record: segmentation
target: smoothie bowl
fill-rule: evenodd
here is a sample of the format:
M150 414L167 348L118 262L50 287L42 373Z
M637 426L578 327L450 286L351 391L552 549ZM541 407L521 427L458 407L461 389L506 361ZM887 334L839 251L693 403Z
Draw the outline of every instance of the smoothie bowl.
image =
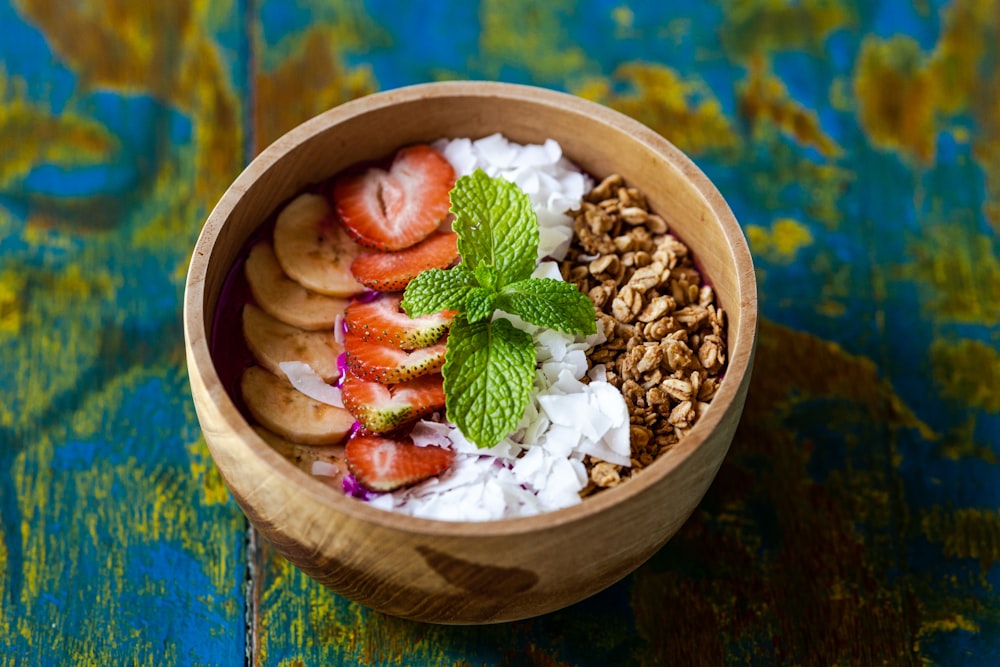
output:
M409 87L366 97L327 111L291 131L259 155L226 192L204 226L192 258L186 285L184 323L188 368L196 410L211 454L230 491L256 529L297 567L340 594L379 611L415 620L460 624L509 621L560 609L608 587L642 564L675 533L701 500L727 452L743 409L756 342L757 298L752 263L743 234L722 197L695 165L663 137L619 113L569 95L525 86L479 82L449 82Z

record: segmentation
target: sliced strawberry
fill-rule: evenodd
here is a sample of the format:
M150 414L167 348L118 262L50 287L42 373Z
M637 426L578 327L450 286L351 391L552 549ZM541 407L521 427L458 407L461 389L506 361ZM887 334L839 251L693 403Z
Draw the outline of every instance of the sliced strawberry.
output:
M446 269L460 256L457 247L457 235L453 232L439 232L432 234L422 241L411 247L393 252L366 253L358 256L353 260L350 269L355 279L370 289L384 292L404 290L411 280L425 269Z
M389 385L363 380L350 375L346 377L341 389L344 406L351 414L366 430L376 433L383 433L442 409L445 405L442 376L438 373L417 378L408 382Z
M363 172L347 174L335 180L332 193L336 208L346 230L361 245L385 251L399 250L415 245L435 231L448 214L450 203L449 194L455 179L455 173L449 162L437 151L428 145L419 144L400 149L395 155L389 171L374 167Z
M408 437L393 439L380 436L357 433L349 439L345 448L345 456L349 471L360 484L371 491L386 492L414 484L444 472L452 463L455 457L454 451L433 445L418 446Z
M387 344L406 350L430 346L439 340L449 328L455 315L455 311L444 311L440 313L412 318L400 309L401 296L397 294L385 293L369 302L354 301L346 308L344 321L348 332L366 341Z
M445 342L409 351L402 350L390 344L366 340L359 335L349 333L345 334L344 345L347 366L351 373L362 379L389 384L404 382L425 375L438 372L444 364Z

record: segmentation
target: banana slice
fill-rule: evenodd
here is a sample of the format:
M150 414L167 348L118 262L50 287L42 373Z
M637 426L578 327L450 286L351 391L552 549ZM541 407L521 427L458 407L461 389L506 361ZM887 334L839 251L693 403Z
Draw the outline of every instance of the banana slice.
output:
M254 429L263 440L294 465L306 472L318 476L325 482L335 487L340 483L347 468L344 456L344 445L315 446L296 444L260 426L254 426Z
M247 280L254 298L258 305L270 315L290 325L307 330L333 329L338 315L342 315L347 305L347 300L316 293L308 290L286 275L277 261L271 245L262 241L252 248L244 267Z
M247 407L254 418L263 426L286 439L295 443L311 445L326 445L339 443L349 434L355 420L346 409L334 407L317 401L297 391L285 380L258 366L251 366L244 373L241 380L241 390Z
M323 380L330 382L339 376L337 357L343 350L343 346L335 340L334 330L307 331L287 324L269 315L261 309L249 303L244 308L242 317L243 333L249 349L258 362L268 370L281 378L285 375L278 364L287 361L299 361L308 364Z
M325 198L318 195L306 193L295 198L279 213L274 230L274 249L278 262L288 276L308 289L323 294L340 297L348 297L361 292L366 288L354 279L350 269L353 259L362 252L361 247L349 237L337 220L332 208Z

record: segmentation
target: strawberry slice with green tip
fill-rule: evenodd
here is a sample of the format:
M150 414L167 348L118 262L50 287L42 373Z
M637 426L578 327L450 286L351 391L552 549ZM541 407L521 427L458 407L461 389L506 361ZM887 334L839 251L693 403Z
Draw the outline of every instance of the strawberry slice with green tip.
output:
M431 269L446 269L459 258L456 233L443 231L434 233L415 245L405 249L393 252L362 253L353 260L350 269L355 279L370 289L383 292L400 291L404 290L411 280L424 270Z
M407 423L441 410L445 404L442 375L436 374L421 377L407 382L389 385L364 380L348 375L341 388L341 394L344 405L354 418L369 432L380 433L391 431Z
M345 457L349 471L363 487L376 492L386 492L412 485L442 473L450 467L455 457L454 451L437 446L416 446L409 437L394 438L358 433L349 439L345 448Z
M362 172L347 173L335 180L332 193L337 212L347 232L361 245L383 251L396 251L415 245L433 233L448 214L450 206L449 194L455 180L455 173L449 162L431 146L420 144L400 149L395 155L388 171L374 166Z
M446 344L443 342L410 351L403 350L391 344L367 340L359 335L348 332L344 338L344 347L347 367L352 374L362 379L387 384L405 382L421 376L439 372L444 363Z
M444 311L434 314L412 318L400 309L401 298L399 294L385 293L368 302L354 301L346 309L344 319L348 333L363 340L390 345L405 350L411 350L429 346L437 342L449 328L455 315L454 311Z

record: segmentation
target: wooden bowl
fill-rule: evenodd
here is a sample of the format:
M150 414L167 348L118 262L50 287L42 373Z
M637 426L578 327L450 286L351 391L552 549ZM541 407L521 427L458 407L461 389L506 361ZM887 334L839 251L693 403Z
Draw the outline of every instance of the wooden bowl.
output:
M419 85L372 95L331 109L292 130L260 154L225 193L207 221L194 250L186 285L184 320L187 360L194 402L211 454L232 494L254 526L292 563L336 592L371 608L401 617L439 623L468 624L514 620L553 611L590 596L626 576L664 545L696 507L718 470L737 427L748 386L756 339L757 295L751 258L742 231L720 193L696 166L661 135L615 111L566 94L526 86L480 82L449 82ZM588 498L576 506L538 516L490 522L443 522L393 514L340 494L292 465L257 436L225 389L209 351L211 325L224 280L253 231L284 202L311 184L326 178L356 162L383 157L402 145L445 137L479 137L499 132L520 143L558 140L569 158L598 179L616 171L647 194L651 206L693 250L728 317L728 369L710 408L680 443L628 482Z

